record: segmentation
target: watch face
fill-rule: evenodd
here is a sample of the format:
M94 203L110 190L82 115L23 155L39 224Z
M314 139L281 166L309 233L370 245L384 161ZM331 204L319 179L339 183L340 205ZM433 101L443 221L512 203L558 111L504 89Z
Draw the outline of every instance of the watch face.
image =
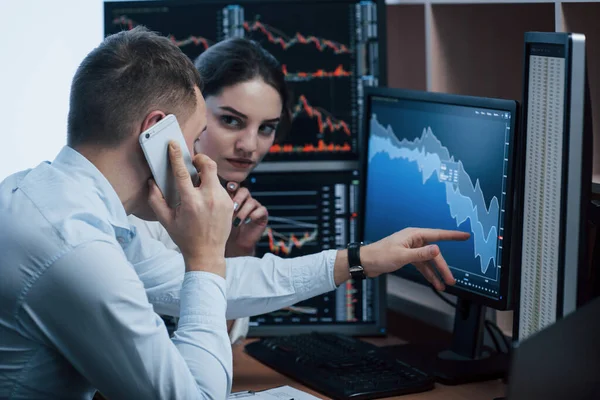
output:
M366 275L363 275L365 274L361 272L359 273L355 273L351 274L353 280L362 280L366 279Z

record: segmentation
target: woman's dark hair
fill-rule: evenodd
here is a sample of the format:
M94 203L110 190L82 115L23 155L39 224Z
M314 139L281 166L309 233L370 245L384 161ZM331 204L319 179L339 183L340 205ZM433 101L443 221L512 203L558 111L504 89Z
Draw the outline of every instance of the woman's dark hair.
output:
M220 42L210 47L197 58L194 63L202 79L202 93L205 98L212 96L218 96L225 88L260 77L280 94L283 106L281 117L275 135L275 142L279 142L290 130L292 117L289 105L289 95L284 74L277 59L266 50L257 42L242 38L232 38Z

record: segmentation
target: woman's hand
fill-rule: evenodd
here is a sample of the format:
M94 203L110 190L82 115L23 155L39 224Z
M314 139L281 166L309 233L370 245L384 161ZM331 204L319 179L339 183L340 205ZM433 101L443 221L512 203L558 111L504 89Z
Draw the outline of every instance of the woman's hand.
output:
M230 195L234 203L233 226L226 246L225 257L250 256L254 256L256 245L263 235L267 226L268 220L268 211L262 204L252 197L247 188L241 187L237 183L229 182L226 186L227 191Z

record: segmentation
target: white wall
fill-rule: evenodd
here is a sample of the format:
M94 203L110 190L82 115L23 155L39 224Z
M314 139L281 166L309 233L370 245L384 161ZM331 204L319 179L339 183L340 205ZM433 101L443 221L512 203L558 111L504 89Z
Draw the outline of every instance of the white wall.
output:
M103 35L103 0L0 0L0 105L2 124L0 130L0 181L13 172L32 167L44 160L52 160L66 141L66 126L70 83L77 67L86 54L101 42Z

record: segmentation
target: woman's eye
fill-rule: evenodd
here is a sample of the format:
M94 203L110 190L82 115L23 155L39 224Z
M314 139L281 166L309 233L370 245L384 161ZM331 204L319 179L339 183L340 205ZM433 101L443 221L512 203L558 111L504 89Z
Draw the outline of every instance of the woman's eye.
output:
M276 127L271 125L264 125L260 127L260 132L265 135L268 136L274 133L276 129Z
M226 125L233 127L237 127L241 125L239 120L236 118L232 116L227 115L223 115L222 117L221 115L221 121Z

